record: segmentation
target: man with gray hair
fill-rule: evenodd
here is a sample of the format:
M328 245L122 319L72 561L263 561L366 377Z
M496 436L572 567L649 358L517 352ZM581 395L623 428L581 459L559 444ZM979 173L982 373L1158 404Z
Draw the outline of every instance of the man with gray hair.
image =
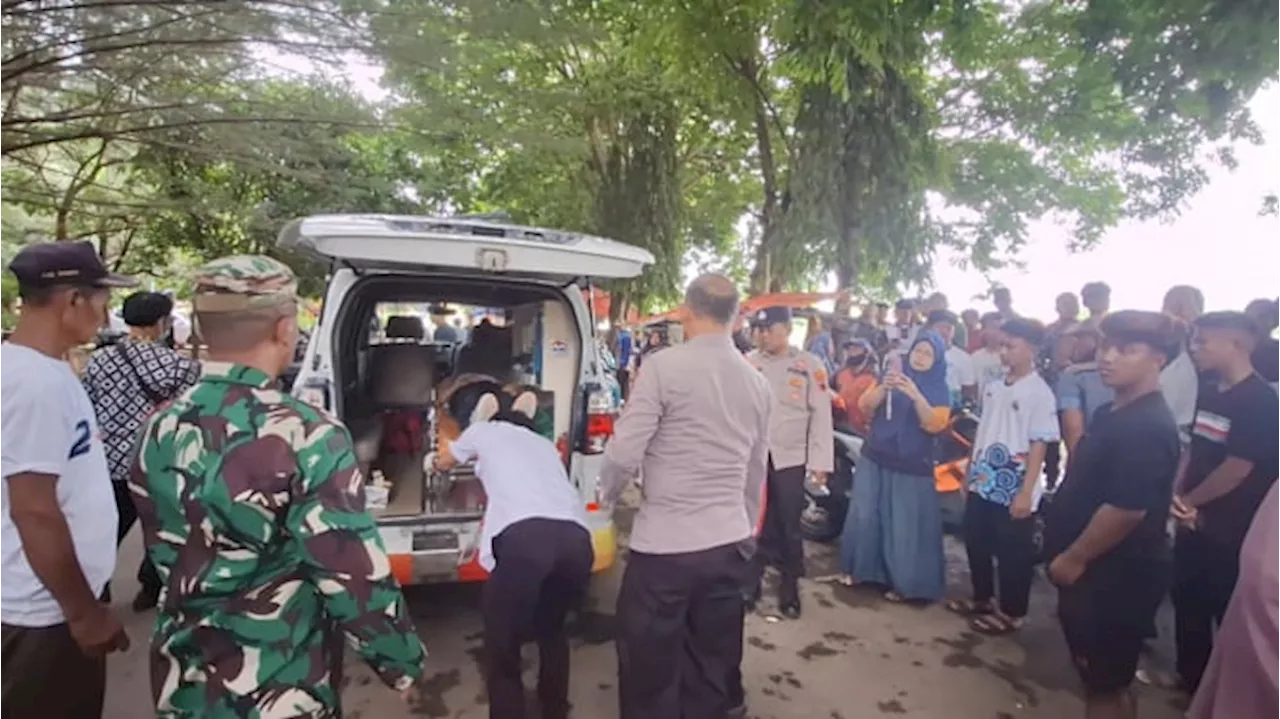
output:
M704 275L689 285L679 316L686 341L649 357L641 370L608 447L600 477L603 503L611 506L635 477L643 477L642 501L632 534L630 552L617 604L620 719L670 719L676 717L723 719L740 699L733 684L742 659L743 586L751 566L766 470L771 399L766 381L736 350L729 333L737 312L738 292L731 281L720 275Z

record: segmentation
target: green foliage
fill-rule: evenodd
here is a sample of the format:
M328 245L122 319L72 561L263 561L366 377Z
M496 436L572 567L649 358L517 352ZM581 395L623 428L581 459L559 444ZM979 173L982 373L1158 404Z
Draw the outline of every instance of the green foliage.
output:
M93 239L111 263L178 287L186 270L203 259L232 252L274 252L274 234L285 219L317 212L507 213L516 221L605 234L651 250L658 262L644 277L612 286L615 311L656 309L675 300L689 265L727 273L757 290L815 287L832 275L873 295L928 282L938 248L960 249L978 271L1016 260L1034 221L1050 218L1069 226L1074 247L1087 247L1125 218L1171 217L1204 185L1210 164L1234 165L1233 148L1260 139L1245 104L1277 71L1277 7L1260 0L1131 0L1066 4L1050 0L897 0L881 3L832 3L815 0L680 0L640 3L611 0L267 0L46 3L18 0L4 5L2 130L6 251L32 236ZM390 99L377 106L356 98L335 69L355 55L382 64ZM288 256L313 291L323 272Z

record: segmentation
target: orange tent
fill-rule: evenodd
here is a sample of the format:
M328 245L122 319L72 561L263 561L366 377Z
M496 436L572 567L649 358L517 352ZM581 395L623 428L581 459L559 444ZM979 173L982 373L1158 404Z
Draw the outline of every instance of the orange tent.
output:
M746 313L751 313L767 307L782 306L794 309L809 308L821 301L836 299L839 293L833 292L826 293L804 292L786 292L759 295L748 298L741 303L741 312Z

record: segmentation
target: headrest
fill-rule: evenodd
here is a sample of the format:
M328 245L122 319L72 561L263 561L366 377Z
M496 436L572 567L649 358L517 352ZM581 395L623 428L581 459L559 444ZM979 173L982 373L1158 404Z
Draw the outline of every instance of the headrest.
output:
M411 339L420 341L425 338L425 327L421 318L413 315L404 315L400 316L392 316L387 319L385 327L385 334L387 338Z
M435 348L430 345L404 344L371 345L368 352L367 373L370 397L374 404L382 408L401 407L427 407L431 404L436 381Z

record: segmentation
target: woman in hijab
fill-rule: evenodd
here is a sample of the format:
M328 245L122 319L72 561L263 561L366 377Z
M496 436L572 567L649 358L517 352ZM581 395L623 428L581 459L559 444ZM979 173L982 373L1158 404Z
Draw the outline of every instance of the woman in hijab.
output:
M949 391L946 383L945 342L933 332L923 332L914 340L903 367L900 356L886 372L883 382L861 395L860 408L873 420L857 473L841 544L842 584L865 583L889 587L885 597L891 601L931 602L942 598L945 584L941 518L934 476L935 435L946 428L949 418Z

